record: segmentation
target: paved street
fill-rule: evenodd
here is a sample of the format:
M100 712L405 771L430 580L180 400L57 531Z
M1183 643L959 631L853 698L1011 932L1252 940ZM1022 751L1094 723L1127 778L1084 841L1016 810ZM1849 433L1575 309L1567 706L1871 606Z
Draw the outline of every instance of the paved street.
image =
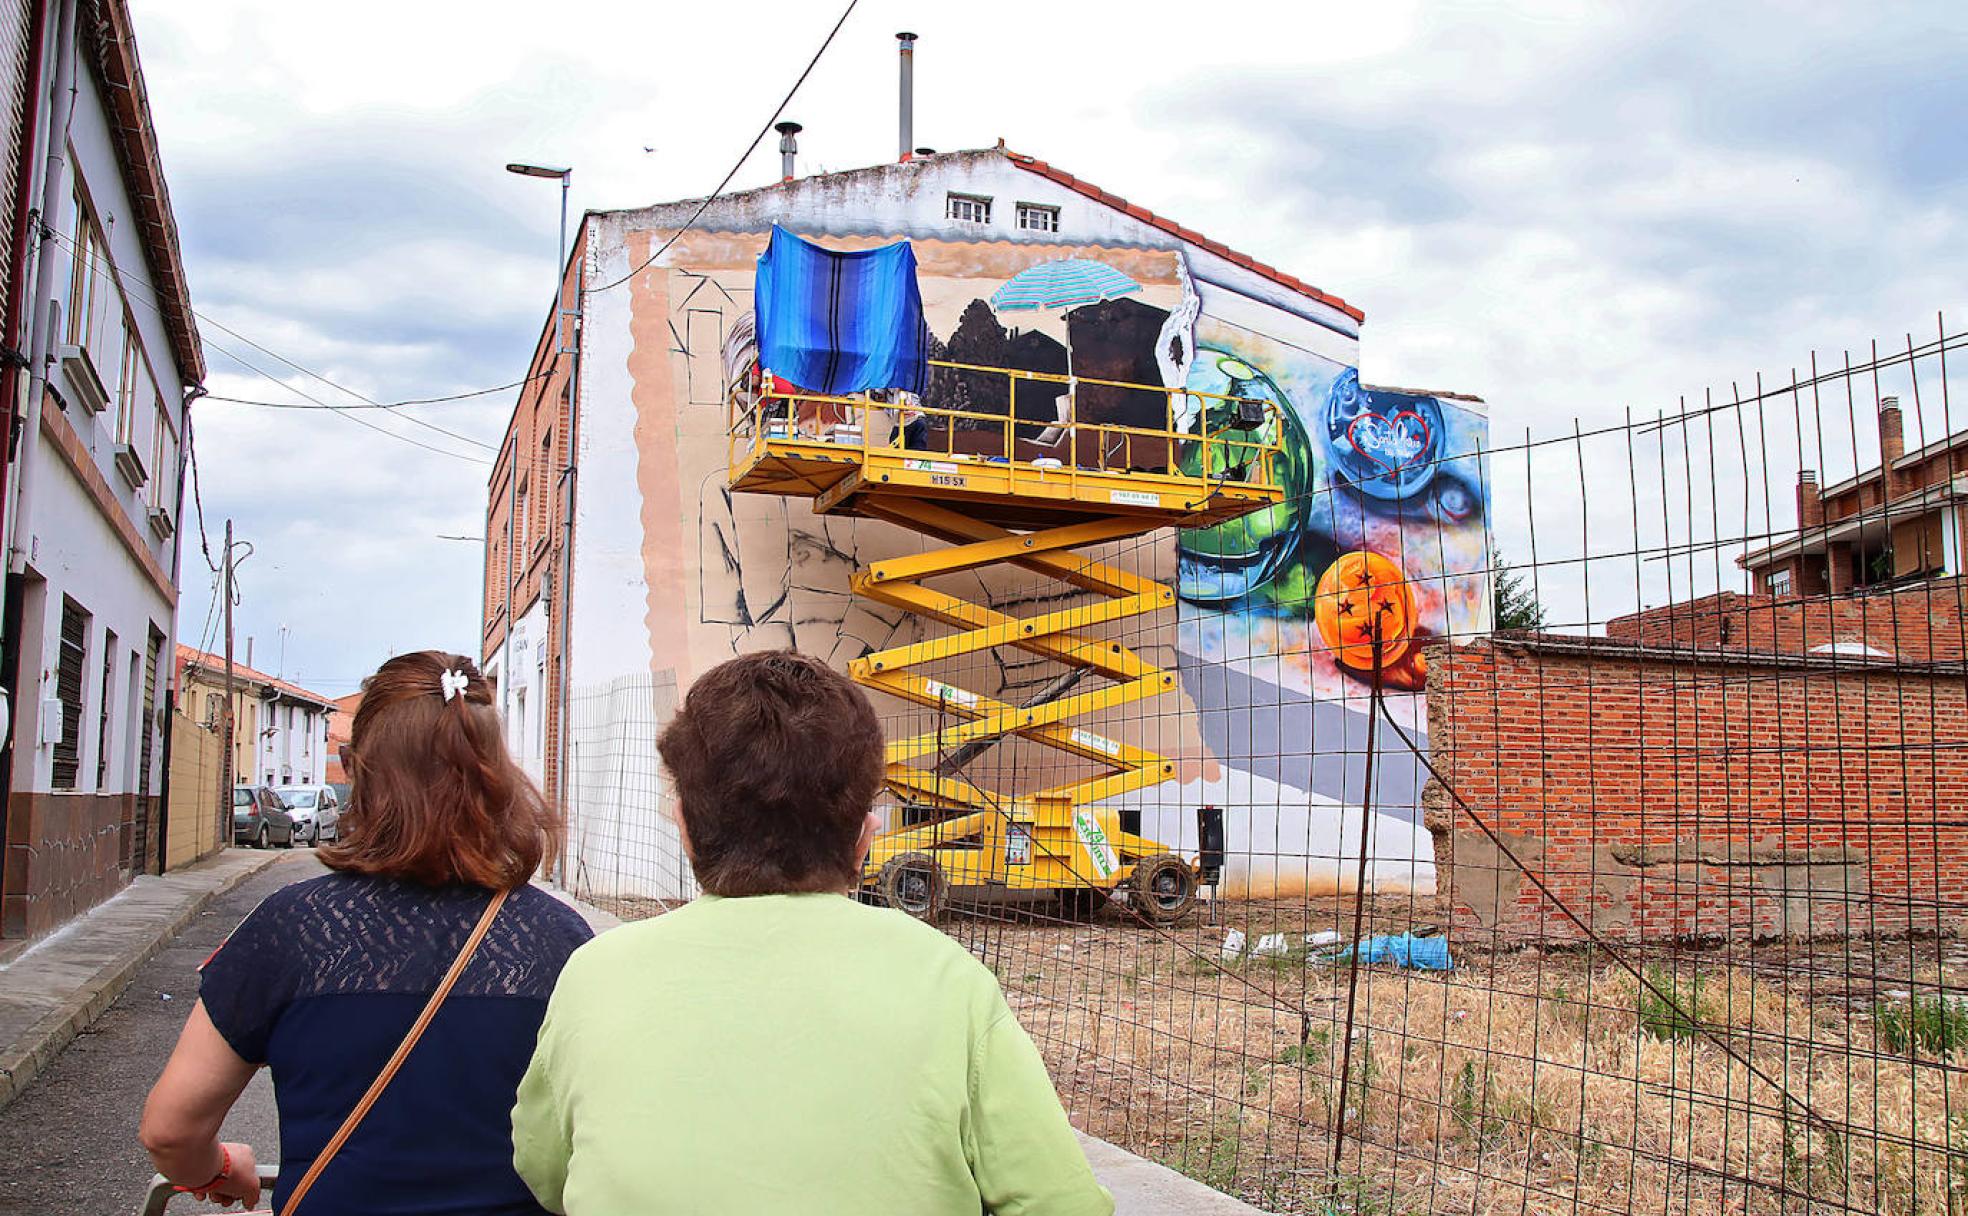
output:
M143 1097L159 1072L197 991L196 968L259 901L281 886L325 872L308 851L301 848L213 903L138 972L129 987L101 1018L85 1032L0 1117L0 1193L0 1216L42 1216L55 1211L111 1216L135 1212L152 1170L135 1137ZM264 1160L277 1156L276 1124L270 1085L264 1074L256 1078L227 1122L224 1138L252 1143ZM215 1210L184 1200L182 1211Z

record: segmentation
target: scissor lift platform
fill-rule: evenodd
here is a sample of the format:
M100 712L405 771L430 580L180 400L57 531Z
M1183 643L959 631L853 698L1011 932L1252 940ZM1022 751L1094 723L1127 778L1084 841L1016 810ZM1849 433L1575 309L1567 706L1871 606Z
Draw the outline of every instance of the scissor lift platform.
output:
M906 497L957 503L971 517L1011 528L1036 528L1114 518L1141 519L1144 533L1162 527L1206 528L1279 501L1283 494L1279 486L1148 471L1039 465L1029 461L831 442L797 436L761 437L735 458L730 483L734 490L810 498L820 513L863 515L862 504L878 499Z
M863 873L867 891L919 917L934 918L951 898L976 899L990 891L1050 894L1066 909L1084 913L1117 889L1132 889L1131 906L1150 921L1170 922L1188 909L1201 879L1201 858L1180 857L1155 840L1125 830L1108 800L1173 778L1173 763L1154 753L1073 724L1078 719L1174 691L1176 678L1100 629L1175 607L1172 587L1077 552L1170 527L1205 528L1281 502L1279 421L1272 403L1141 385L1114 385L1166 401L1161 427L1078 421L1071 413L1074 389L1085 380L948 363L951 369L1008 377L1012 402L1022 379L1062 382L1068 406L1048 445L1035 444L1028 419L845 396L774 390L764 373L731 398L729 483L734 490L810 499L816 512L886 520L940 542L922 552L875 563L855 574L855 594L938 621L953 631L929 641L877 651L850 664L859 683L938 712L939 729L888 743L886 781L910 820L878 836ZM1099 679L1084 691L1076 678L1054 699L1018 706L929 675L931 666L1001 647L1016 647ZM1038 790L996 791L977 784L949 762L949 752L1013 734L1094 763L1097 774ZM998 564L1013 564L1095 596L1092 602L1021 618L925 585L928 579Z

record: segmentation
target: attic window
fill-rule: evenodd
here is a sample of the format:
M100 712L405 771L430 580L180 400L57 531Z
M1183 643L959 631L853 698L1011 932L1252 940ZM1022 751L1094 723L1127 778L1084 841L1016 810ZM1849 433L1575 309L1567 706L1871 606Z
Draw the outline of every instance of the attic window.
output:
M961 222L983 224L990 224L992 202L991 198L951 193L946 196L946 218Z
M1017 205L1017 226L1020 230L1051 233L1056 233L1059 229L1059 209L1055 207L1024 203Z

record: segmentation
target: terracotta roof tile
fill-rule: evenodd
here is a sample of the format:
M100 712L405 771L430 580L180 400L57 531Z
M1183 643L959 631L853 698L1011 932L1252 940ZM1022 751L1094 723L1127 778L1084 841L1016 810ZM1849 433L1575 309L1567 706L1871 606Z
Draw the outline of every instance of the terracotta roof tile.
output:
M1151 226L1206 250L1290 289L1299 292L1337 309L1358 322L1364 322L1364 312L1340 298L1236 250L1090 184L1037 158L1007 150L1003 153L1016 165L1129 215Z
M313 702L331 711L336 708L336 700L247 666L235 658L233 667L236 678L266 685L292 696ZM194 665L207 670L224 670L224 656L194 649L181 643L176 646L177 669L182 672L185 667Z

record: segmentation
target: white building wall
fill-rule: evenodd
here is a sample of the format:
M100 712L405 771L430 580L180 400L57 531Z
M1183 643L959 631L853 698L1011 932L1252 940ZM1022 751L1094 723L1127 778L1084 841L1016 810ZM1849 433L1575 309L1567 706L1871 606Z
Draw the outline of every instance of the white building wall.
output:
M163 636L155 688L159 705L167 686L176 621L175 590L158 587L46 434L24 436L16 500L6 528L9 570L27 575L19 694L14 707L15 789L50 790L55 746L41 741L59 657L63 603L70 600L89 614L77 792L121 793L162 790L162 737L153 738L148 781L137 770L142 731L143 661L153 627ZM83 411L58 361L49 380L70 404L64 415L147 552L168 580L176 577L176 536L153 531L149 515L154 505L175 514L183 465L181 447L183 382L150 280L134 208L126 191L98 84L84 61L75 72L77 88L57 209L48 219L61 239L45 248L56 264L53 317L56 351L65 342L76 226L75 186L79 180L94 208L108 258L96 267L96 290L106 299L91 354L112 401L99 415ZM117 394L126 306L129 324L153 374L140 379L126 434L118 436ZM40 200L47 162L45 144L32 157L31 197ZM111 647L107 746L99 738L104 704L103 661ZM25 400L29 376L20 377L26 426L39 431L40 403ZM119 438L143 468L140 480L117 466ZM49 22L47 61L73 50L54 47L55 22ZM30 319L30 326L50 324L46 315ZM26 268L30 288L38 268Z
M322 705L284 697L277 700L261 700L258 713L258 736L255 747L256 762L252 772L241 776L243 780L280 786L302 784L320 784L326 781L327 739L327 713Z
M508 751L535 782L545 785L546 715L550 693L547 686L545 666L548 653L549 624L545 598L538 598L520 615L508 639L491 656L485 670L486 677L497 680Z

